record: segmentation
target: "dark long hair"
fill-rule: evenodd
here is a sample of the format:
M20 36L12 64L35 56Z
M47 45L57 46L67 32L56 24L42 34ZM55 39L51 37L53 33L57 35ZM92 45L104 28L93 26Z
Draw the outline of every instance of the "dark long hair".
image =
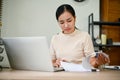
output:
M59 16L65 11L66 11L70 12L73 17L75 17L75 12L72 6L68 4L64 4L60 6L59 6L56 11L56 20L58 20Z

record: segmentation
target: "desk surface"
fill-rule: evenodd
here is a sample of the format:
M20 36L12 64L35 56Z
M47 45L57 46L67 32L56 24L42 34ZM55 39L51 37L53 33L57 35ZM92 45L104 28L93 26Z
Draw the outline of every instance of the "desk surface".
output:
M36 80L34 79L45 80L81 80L79 79L84 80L119 80L120 78L120 69L119 71L115 70L105 70L98 72L63 72L65 71L57 72L48 72L32 71L16 70L3 70L5 71L1 71L0 74L0 80L3 79L1 80L6 79L4 80L9 79L20 79L18 80L23 79L31 79Z

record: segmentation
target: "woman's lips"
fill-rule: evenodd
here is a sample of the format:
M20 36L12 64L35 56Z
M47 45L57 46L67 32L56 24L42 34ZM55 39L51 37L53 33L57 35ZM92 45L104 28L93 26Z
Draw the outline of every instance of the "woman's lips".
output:
M63 30L67 31L70 31L72 29L68 28Z

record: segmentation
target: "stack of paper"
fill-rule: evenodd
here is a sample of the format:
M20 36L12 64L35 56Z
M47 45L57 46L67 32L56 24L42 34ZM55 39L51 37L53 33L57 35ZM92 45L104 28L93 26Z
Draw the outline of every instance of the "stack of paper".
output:
M65 71L69 71L82 72L91 72L93 68L94 70L95 68L92 67L89 62L89 57L85 58L84 58L82 62L82 64L78 64L65 62L61 62L61 67L63 67ZM98 70L96 68L96 71L100 71Z
M87 71L91 71L91 69L86 69L81 65L83 64L77 64L64 62L61 62L61 66L63 67L65 71L78 71L82 72Z

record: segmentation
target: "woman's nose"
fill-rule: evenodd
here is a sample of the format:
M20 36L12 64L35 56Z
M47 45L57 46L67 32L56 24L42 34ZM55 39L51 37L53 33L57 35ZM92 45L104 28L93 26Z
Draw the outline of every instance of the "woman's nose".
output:
M63 26L68 27L68 23L64 23L66 24Z

